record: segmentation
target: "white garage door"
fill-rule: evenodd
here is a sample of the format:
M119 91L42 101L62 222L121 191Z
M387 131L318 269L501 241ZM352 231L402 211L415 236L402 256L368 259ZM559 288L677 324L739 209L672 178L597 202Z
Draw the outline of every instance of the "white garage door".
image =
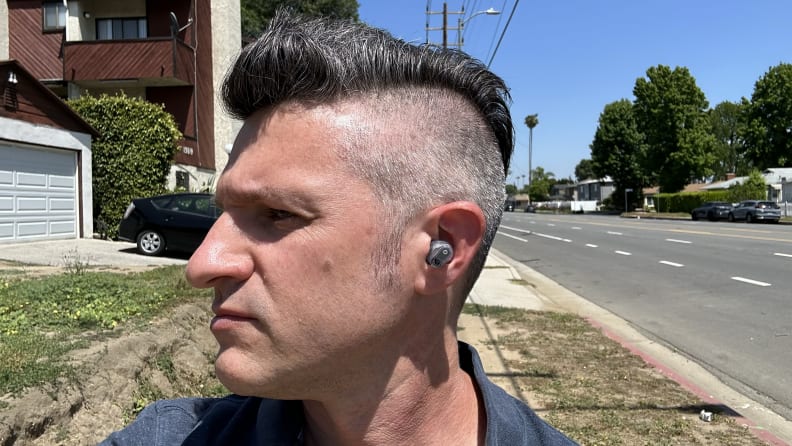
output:
M0 143L0 242L77 237L78 208L77 203L77 164L76 152L71 151L17 146Z

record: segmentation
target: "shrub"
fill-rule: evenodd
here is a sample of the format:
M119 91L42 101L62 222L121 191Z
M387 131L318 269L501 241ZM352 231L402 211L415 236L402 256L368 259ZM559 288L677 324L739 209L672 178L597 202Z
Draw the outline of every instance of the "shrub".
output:
M92 143L93 173L93 194L94 216L101 224L106 225L106 234L113 239L118 236L118 225L128 204L135 198L163 193L173 157L178 149L176 142L182 137L172 116L161 106L122 94L118 96L103 95L99 97L85 96L69 101L69 105L82 117L100 132L100 136Z

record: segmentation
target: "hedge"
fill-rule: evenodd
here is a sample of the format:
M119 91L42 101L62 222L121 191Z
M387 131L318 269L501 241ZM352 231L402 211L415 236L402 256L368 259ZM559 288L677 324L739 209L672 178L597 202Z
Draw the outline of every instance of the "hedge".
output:
M98 98L86 95L67 103L84 119L100 132L100 136L92 142L93 199L94 215L98 226L106 225L107 237L116 238L118 234L118 226L126 208L133 198L156 195L165 192L167 179L173 158L178 148L177 142L182 136L172 115L165 111L163 106L151 103L139 98L128 97L124 94L113 96L104 94Z

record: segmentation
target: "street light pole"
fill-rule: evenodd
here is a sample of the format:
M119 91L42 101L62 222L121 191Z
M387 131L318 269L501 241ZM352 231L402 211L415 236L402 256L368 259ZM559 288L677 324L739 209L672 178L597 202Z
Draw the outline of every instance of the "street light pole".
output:
M483 14L490 15L498 15L502 13L494 8L489 8L489 9L481 11L476 12L466 19L463 19L463 17L458 18L457 37L457 47L461 50L463 46L464 42L464 38L463 33L465 24L467 23L475 17ZM463 11L464 14L464 8Z
M459 11L449 11L446 1L444 2L442 11L429 11L428 6L426 11L427 17L426 28L426 43L429 44L429 31L433 31L442 30L442 47L447 48L450 46L455 46L461 50L464 42L462 34L465 24L475 17L482 14L493 15L499 15L501 12L492 8L474 13L466 19L464 19L465 12L464 7ZM442 14L443 18L443 23L441 27L429 27L429 15ZM459 15L457 28L449 28L448 23L448 14ZM448 30L457 31L457 42L449 44L448 39Z

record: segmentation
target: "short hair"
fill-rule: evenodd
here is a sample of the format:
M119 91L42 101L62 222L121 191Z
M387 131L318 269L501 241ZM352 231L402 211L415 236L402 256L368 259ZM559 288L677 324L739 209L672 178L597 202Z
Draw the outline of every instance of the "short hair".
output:
M353 172L369 182L391 218L393 230L382 247L389 249L376 259L382 267L381 277L390 284L397 264L403 226L419 212L446 202L468 200L477 203L485 215L486 229L479 251L469 269L459 307L480 273L501 219L505 197L505 179L513 149L514 130L508 107L510 97L505 83L482 63L462 52L429 45L412 45L394 37L385 31L355 22L330 18L307 19L281 9L257 40L244 48L225 78L222 89L223 99L229 114L243 120L262 109L270 109L285 103L312 105L340 104L348 101L366 105L366 125L351 131L344 141L339 141L343 158ZM384 129L384 122L395 130Z

